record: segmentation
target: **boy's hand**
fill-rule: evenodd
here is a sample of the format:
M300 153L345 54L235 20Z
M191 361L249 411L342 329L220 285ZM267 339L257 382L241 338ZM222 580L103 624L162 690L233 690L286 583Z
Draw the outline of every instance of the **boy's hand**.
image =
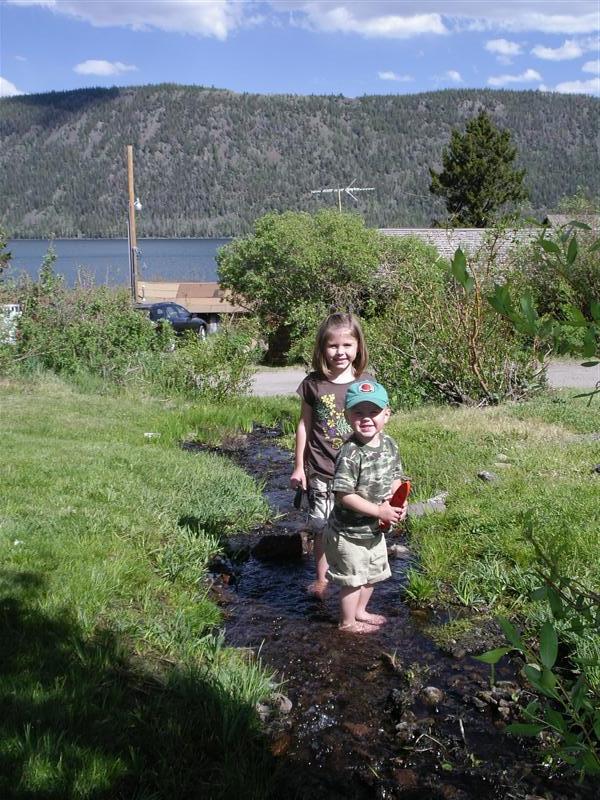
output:
M401 508L395 507L389 504L389 499L379 504L378 509L378 517L381 523L382 523L387 527L394 525L406 517L407 503Z

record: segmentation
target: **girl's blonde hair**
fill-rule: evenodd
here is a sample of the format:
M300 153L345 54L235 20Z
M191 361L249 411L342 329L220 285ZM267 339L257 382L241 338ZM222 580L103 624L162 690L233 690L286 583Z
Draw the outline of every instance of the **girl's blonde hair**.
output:
M368 362L368 351L359 320L353 314L336 312L328 316L319 327L316 337L312 360L312 367L314 371L326 377L330 375L325 355L326 342L332 330L337 329L344 329L349 330L352 336L358 342L357 355L353 362L353 367L356 375L360 376L366 369Z

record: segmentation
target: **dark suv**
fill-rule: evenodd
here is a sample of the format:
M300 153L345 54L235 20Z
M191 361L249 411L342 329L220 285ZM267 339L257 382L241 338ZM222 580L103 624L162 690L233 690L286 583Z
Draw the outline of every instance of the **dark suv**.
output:
M176 333L181 333L185 331L194 331L198 337L202 339L206 338L207 328L207 324L205 320L199 317L193 316L187 309L180 305L173 302L159 302L146 307L150 320L156 323L164 320L170 323Z

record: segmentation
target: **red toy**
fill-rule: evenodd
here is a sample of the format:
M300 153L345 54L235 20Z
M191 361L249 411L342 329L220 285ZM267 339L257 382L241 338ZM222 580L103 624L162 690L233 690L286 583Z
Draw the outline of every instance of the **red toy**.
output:
M411 487L410 481L406 480L400 484L389 501L391 506L397 507L399 508L403 506L409 495ZM380 528L383 530L388 530L392 527L380 522Z

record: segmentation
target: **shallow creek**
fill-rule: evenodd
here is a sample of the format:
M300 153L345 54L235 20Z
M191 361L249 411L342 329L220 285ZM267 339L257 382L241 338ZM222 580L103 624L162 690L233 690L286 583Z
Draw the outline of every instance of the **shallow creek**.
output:
M245 439L221 450L265 484L266 497L279 514L271 525L230 539L229 556L213 565L215 594L224 609L227 643L259 652L262 663L282 681L280 705L261 708L272 749L278 764L276 797L338 800L402 798L406 800L542 800L592 800L593 790L550 775L536 764L533 747L503 733L504 726L529 699L518 679L516 665L498 669L496 688L491 692L488 668L460 650L442 651L426 634L423 627L448 620L448 613L411 609L402 599L401 590L410 561L404 553L390 561L394 577L376 587L370 609L388 617L388 623L370 635L353 635L337 631L338 596L334 587L321 602L305 591L313 576L313 562L303 532L307 513L294 510L288 485L293 456L276 445L277 432L258 428ZM388 547L406 542L398 533L388 539ZM474 645L474 653L487 649L485 638Z

